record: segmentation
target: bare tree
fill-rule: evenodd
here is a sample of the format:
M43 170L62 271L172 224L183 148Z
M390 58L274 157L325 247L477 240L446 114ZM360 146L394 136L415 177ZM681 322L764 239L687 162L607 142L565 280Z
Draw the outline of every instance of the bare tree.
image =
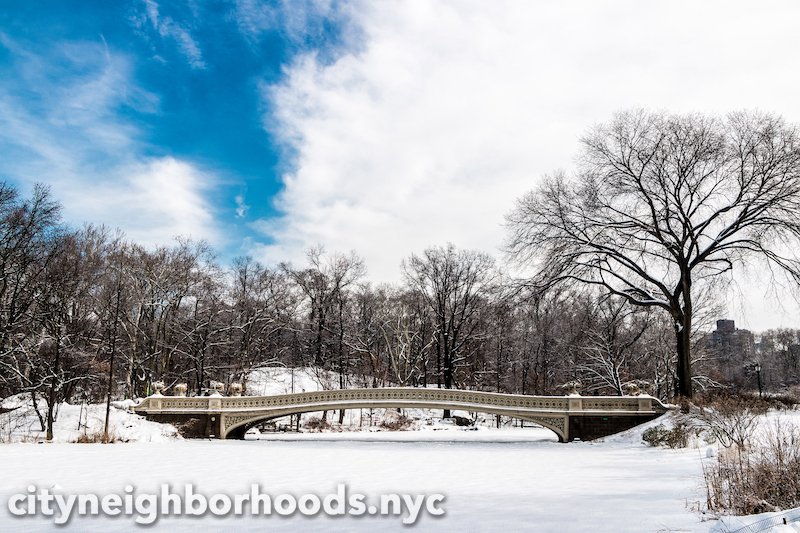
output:
M309 265L306 269L296 269L285 263L280 268L293 280L308 300L309 306L309 322L314 331L313 349L314 365L321 366L327 363L328 342L326 338L332 331L330 322L336 322L345 290L365 275L366 269L362 259L353 252L348 255L337 253L328 256L322 247L315 247L306 252ZM341 363L343 341L336 343L337 352Z
M404 265L405 274L408 282L426 301L432 312L436 330L437 370L437 382L447 388L451 388L454 382L456 368L465 358L464 348L476 332L479 323L478 313L489 293L491 285L496 276L493 259L486 254L468 250L458 250L450 243L447 247L435 247L425 250L422 256L413 255Z
M623 385L626 380L633 378L631 367L635 366L643 351L638 343L647 330L650 321L649 310L631 306L623 300L608 297L599 299L596 306L593 326L588 333L587 344L584 349L585 358L579 366L585 375L589 377L589 390L601 390L610 388L617 395L623 395Z
M36 309L36 300L45 271L52 258L52 237L60 227L60 206L52 197L47 187L37 185L30 199L21 199L16 189L0 181L0 393L6 393L37 390L43 385L31 374L28 362L31 356L37 352L34 317Z
M290 340L286 335L290 332L292 320L296 313L300 298L288 276L283 270L266 268L249 257L241 257L234 260L232 271L232 285L229 290L229 299L233 302L223 326L231 340L232 347L231 352L235 365L231 379L246 381L246 377L252 368L271 366L280 356L286 362L290 362Z
M429 309L419 305L417 294L405 290L392 295L388 302L388 309L379 327L386 351L394 382L402 386L407 386L419 383L423 375L428 353L434 341L430 336L431 328L429 322Z
M562 173L547 178L539 188L520 199L508 219L511 232L508 251L521 263L537 262L538 270L531 283L541 289L560 282L573 281L597 286L636 305L659 308L669 313L675 329L677 395L692 396L691 340L695 302L714 292L734 267L754 258L800 282L800 264L792 246L800 235L800 145L795 127L772 115L738 112L723 119L698 115L665 115L640 111L618 114L610 124L597 127L582 141L581 166L572 179Z
M89 295L99 283L103 255L102 246L103 236L97 239L92 231L61 234L54 238L51 258L43 274L37 296L36 322L41 327L42 339L38 349L40 372L48 376L45 400L47 405L46 422L46 439L52 440L56 412L59 404L70 396L72 388L77 384L93 378L88 368L92 358L86 342L87 332L92 331L95 318L92 307L83 305L90 300Z
M343 390L346 386L349 356L345 339L345 325L348 288L365 275L366 269L363 260L353 252L348 255L337 253L327 255L322 247L315 247L307 252L309 267L304 269L294 269L287 264L282 264L281 269L296 283L310 304L309 324L313 329L313 353L314 363L318 368L329 364L329 353L334 351L337 370L339 374L339 385ZM339 423L344 419L344 410L340 410ZM323 411L323 421L327 417Z

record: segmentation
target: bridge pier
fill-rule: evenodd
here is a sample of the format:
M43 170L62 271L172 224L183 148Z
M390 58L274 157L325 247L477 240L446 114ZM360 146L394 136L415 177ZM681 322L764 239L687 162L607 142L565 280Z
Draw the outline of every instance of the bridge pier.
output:
M600 415L570 415L568 425L568 440L572 441L576 440L587 441L605 437L631 429L636 426L661 416L661 413L648 416L636 415L631 415L627 416L623 415L613 416L608 415L604 416Z

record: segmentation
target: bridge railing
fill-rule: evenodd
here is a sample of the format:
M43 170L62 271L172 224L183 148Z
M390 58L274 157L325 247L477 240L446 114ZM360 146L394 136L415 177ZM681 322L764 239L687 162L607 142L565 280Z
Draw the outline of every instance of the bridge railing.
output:
M370 402L385 404L394 402L398 405L430 402L441 405L450 404L454 406L482 406L525 411L550 412L639 412L664 412L668 409L657 399L646 395L605 397L585 396L533 396L450 389L399 388L344 389L265 396L245 396L223 397L218 395L201 397L182 397L154 395L144 399L134 410L140 412L239 412L283 409L293 406L320 404Z

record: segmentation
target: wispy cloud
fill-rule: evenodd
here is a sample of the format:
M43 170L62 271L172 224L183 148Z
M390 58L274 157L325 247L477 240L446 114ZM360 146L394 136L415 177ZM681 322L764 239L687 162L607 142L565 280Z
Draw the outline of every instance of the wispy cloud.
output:
M141 141L139 129L119 114L122 109L132 109L139 113L158 112L159 98L134 84L129 58L112 52L102 43L62 43L46 52L33 52L5 37L2 43L17 59L13 73L0 88L0 146L7 155L0 163L0 173L23 184L38 182L50 184L57 198L64 203L66 219L74 223L86 221L122 228L133 238L147 244L160 244L180 235L219 241L212 210L205 198L206 189L214 186L215 176L205 174L189 162L167 157L145 156L147 146Z
M349 3L330 0L234 0L232 15L242 34L253 44L257 44L262 36L268 32L279 32L295 45L317 42L324 34L327 28L345 25L349 22Z
M279 15L278 11L275 7L260 0L234 0L233 17L241 33L252 43L256 43L264 31L275 30L279 29Z
M192 68L200 70L208 68L204 60L202 51L198 43L194 38L188 27L179 23L169 16L162 16L160 13L159 4L152 0L144 0L145 14L144 21L140 18L134 19L134 22L141 28L146 21L157 33L161 38L173 40Z
M246 216L250 206L245 203L245 199L243 194L240 194L235 197L236 209L235 211L237 218L243 218Z

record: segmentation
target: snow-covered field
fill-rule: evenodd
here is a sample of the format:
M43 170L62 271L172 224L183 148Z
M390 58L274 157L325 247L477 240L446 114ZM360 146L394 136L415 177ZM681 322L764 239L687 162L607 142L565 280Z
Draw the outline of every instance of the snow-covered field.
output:
M3 474L0 483L4 503L10 494L24 492L27 486L54 487L65 493L122 493L126 484L134 485L138 491L157 491L159 484L170 483L176 488L191 482L199 492L247 493L252 483L260 483L265 493L326 494L345 482L351 490L375 496L381 493L445 493L444 518L422 517L416 525L420 530L475 531L708 531L694 510L701 499L698 450L672 451L648 448L637 443L553 443L549 431L528 430L472 431L449 430L415 432L415 442L397 442L397 433L369 433L370 440L335 440L324 434L290 440L230 441L182 441L120 444L9 444L2 447ZM250 518L161 519L157 526L184 531L202 526L206 530L255 529L345 530L404 529L400 517L272 517ZM81 530L126 530L134 525L127 519L72 519L71 526ZM52 526L46 518L12 518L4 508L0 520L0 529L46 530Z
M461 428L436 420L436 413L423 410L405 412L416 419L413 431L381 431L379 426L382 410L366 425L361 411L348 412L344 427L325 433L263 433L248 441L180 440L171 426L149 422L125 410L131 402L116 402L111 413L112 431L124 444L72 444L80 435L101 431L105 406L61 405L56 426L56 443L43 443L36 418L26 397L6 398L2 405L17 410L0 415L0 488L0 530L52 530L53 517L12 517L6 506L12 494L24 494L30 486L65 494L123 494L128 484L138 493L158 493L161 485L169 484L176 493L189 484L201 494L246 494L256 482L266 494L331 494L341 483L375 501L385 493L446 494L444 517L421 516L414 529L453 531L606 531L610 532L703 531L730 532L773 515L713 520L699 512L704 503L702 462L713 460L714 447L701 442L680 451L647 447L640 438L645 428L671 420L667 417L598 442L559 444L551 431L541 428L493 427L489 418L476 428ZM290 517L161 517L155 529L188 530L262 529L332 531L405 530L401 516L332 517L295 515ZM320 376L309 371L268 369L255 374L248 384L249 394L270 394L326 388L337 376ZM135 526L132 517L73 517L68 528L83 531L129 530ZM772 532L800 530L797 524L771 528Z

